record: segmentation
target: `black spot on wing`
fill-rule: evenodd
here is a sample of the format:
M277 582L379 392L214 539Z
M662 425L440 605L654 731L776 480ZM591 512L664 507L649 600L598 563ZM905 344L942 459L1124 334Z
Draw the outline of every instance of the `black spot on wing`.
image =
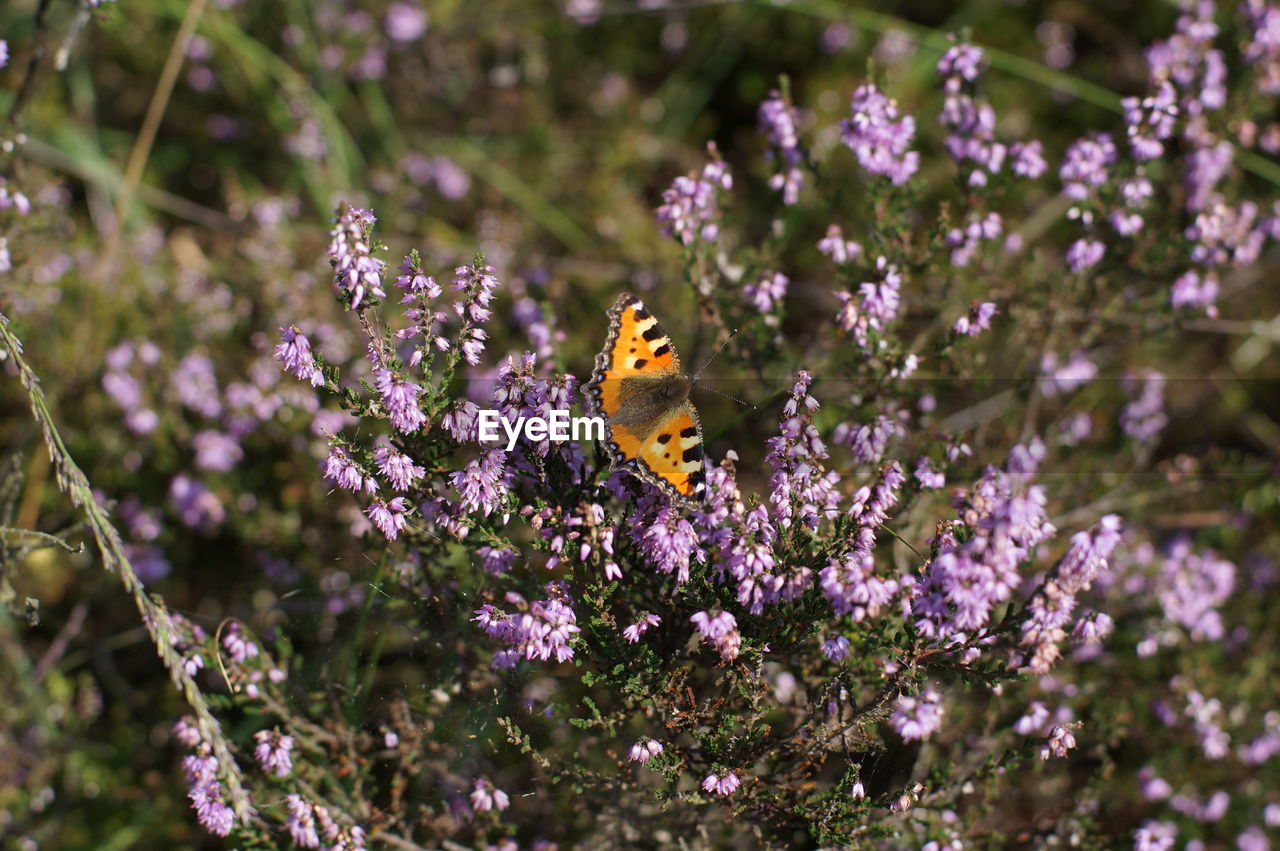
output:
M656 323L641 333L645 340L651 342L664 336L662 331Z
M660 434L656 439L657 442L664 445L672 439L672 435L669 433Z
M645 359L641 359L637 358L634 363L634 369L640 369L642 368L649 362Z
M669 343L665 343L653 350L653 355L657 357L663 357L671 351L671 347Z
M703 451L701 445L695 445L686 449L683 454L682 458L684 462L689 463L687 462L699 461L703 459Z
M696 426L691 426L684 429L679 433L682 438L688 438L696 436L698 434L698 430Z
M637 320L642 321L648 319L650 316L649 312L643 307L637 305L634 309L634 315Z

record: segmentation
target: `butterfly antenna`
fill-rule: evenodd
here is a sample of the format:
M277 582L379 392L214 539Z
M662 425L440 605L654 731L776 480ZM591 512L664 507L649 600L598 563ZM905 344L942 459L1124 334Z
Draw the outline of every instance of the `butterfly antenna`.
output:
M701 389L705 389L736 402L740 405L747 407L753 410L757 410L757 405L743 401L731 395L715 389L709 386L703 385L702 384Z
M733 329L725 339L719 344L714 352L697 372L691 378L692 383L697 384L701 375L705 370L722 352L739 329ZM708 386L703 386L703 389L709 390L716 394L734 401L740 405L756 410L757 406L739 399L733 396Z
M729 334L717 347L716 349L699 370L692 376L691 380L696 383L705 369L721 354L738 330L735 328Z

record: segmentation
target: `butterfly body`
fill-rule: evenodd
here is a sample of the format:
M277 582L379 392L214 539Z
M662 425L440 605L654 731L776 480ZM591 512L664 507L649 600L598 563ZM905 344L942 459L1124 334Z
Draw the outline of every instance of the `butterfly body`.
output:
M595 369L586 389L590 412L606 419L606 447L614 466L625 466L642 479L664 490L675 502L695 505L705 497L705 466L700 425L696 410L688 399L694 380L681 371L679 359L666 332L635 295L623 293L609 312L610 329L604 350L596 356Z

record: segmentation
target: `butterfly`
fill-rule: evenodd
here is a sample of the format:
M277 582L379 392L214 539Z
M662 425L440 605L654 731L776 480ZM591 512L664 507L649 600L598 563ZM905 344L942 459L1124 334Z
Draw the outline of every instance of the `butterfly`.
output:
M605 444L613 466L627 468L635 475L665 492L674 502L689 507L701 503L706 497L706 477L702 434L697 411L688 399L694 380L681 371L680 360L666 332L637 296L624 292L608 312L609 331L604 349L596 356L594 372L586 388L589 413L605 418Z

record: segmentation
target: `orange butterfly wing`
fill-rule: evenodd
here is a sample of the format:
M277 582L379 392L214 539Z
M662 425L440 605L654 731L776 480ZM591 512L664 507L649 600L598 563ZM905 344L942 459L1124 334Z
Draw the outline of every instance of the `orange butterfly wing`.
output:
M624 292L609 312L610 328L605 347L596 358L595 369L587 388L589 413L606 418L606 443L613 466L625 466L642 479L660 488L675 500L687 503L701 501L705 496L705 467L700 424L694 406L687 400L677 403L659 419L653 431L643 438L626 425L609 421L624 407L622 388L627 379L675 377L680 374L680 361L666 332L637 296Z

